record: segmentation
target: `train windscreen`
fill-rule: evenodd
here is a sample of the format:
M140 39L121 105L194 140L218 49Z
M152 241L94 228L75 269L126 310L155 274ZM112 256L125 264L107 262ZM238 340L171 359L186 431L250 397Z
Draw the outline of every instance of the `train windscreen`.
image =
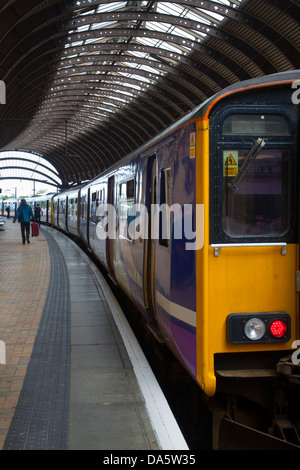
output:
M216 205L215 216L217 231L223 239L241 241L248 239L248 241L264 238L279 239L290 233L293 225L294 186L295 172L295 138L293 134L292 122L287 113L255 112L249 106L249 113L232 111L227 108L217 119L217 148L215 164L216 175L215 198Z

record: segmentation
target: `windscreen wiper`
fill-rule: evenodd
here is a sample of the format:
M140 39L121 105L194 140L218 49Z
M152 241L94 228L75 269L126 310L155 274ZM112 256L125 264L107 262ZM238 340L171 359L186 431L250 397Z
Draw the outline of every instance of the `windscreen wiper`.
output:
M246 157L245 161L242 166L238 172L238 173L231 182L227 183L227 188L232 191L234 191L238 190L238 183L241 181L251 164L254 160L258 154L260 150L264 147L266 143L264 139L258 138L254 143Z

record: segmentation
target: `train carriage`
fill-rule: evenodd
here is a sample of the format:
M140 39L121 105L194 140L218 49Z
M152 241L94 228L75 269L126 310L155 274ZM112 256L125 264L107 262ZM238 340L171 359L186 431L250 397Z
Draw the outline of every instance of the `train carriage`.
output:
M12 219L15 215L18 207L18 199L14 198L9 198L7 199L3 199L1 202L1 210L0 212L2 216L7 216L7 212L6 209L9 205L10 207L10 216Z
M261 79L231 87L200 107L158 139L128 158L115 172L115 205L118 211L117 236L114 245L114 273L116 280L146 314L151 327L159 332L163 339L198 382L207 395L212 396L216 393L217 377L232 377L254 373L249 371L249 354L255 353L251 367L272 375L278 359L288 352L299 335L297 292L290 293L297 268L297 167L296 163L299 107L292 102L292 83L297 75ZM143 203L148 213L148 223L152 223L151 217L162 224L164 213L158 219L151 209L156 204L160 210L165 200L172 209L167 216L167 223L172 228L170 239L163 239L161 228L153 239L149 230L146 237L133 240L123 232L129 224L122 219L128 213L128 199L125 192L131 177L135 190L141 188L140 194L136 191L133 202ZM199 250L191 248L196 242L185 231L186 225L192 234L197 229ZM128 167L134 168L131 176L127 176ZM281 337L276 328L283 330Z
M26 202L31 208L33 212L33 214L35 214L35 210L37 206L38 204L42 210L41 213L40 217L40 221L48 225L52 224L51 217L52 215L51 204L54 193L47 193L49 194L40 195L29 197L26 198Z

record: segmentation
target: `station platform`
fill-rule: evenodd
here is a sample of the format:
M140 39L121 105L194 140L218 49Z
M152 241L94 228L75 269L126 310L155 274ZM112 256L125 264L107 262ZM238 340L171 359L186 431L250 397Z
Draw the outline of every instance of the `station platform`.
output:
M39 237L30 238L30 244L22 245L20 225L7 218L5 226L0 232L0 271L1 275L0 292L0 450L184 450L188 448L162 392L131 330L123 313L100 272L81 249L70 239L53 228L41 226Z

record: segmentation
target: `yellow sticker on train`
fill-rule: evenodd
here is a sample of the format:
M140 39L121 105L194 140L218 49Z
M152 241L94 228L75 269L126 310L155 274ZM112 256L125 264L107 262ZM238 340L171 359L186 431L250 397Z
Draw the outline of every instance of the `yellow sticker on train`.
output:
M236 176L238 172L238 151L236 150L224 150L223 153L223 169L224 167L223 175L226 176Z
M190 133L190 158L195 158L195 148L196 138L196 134L197 133L194 132Z

